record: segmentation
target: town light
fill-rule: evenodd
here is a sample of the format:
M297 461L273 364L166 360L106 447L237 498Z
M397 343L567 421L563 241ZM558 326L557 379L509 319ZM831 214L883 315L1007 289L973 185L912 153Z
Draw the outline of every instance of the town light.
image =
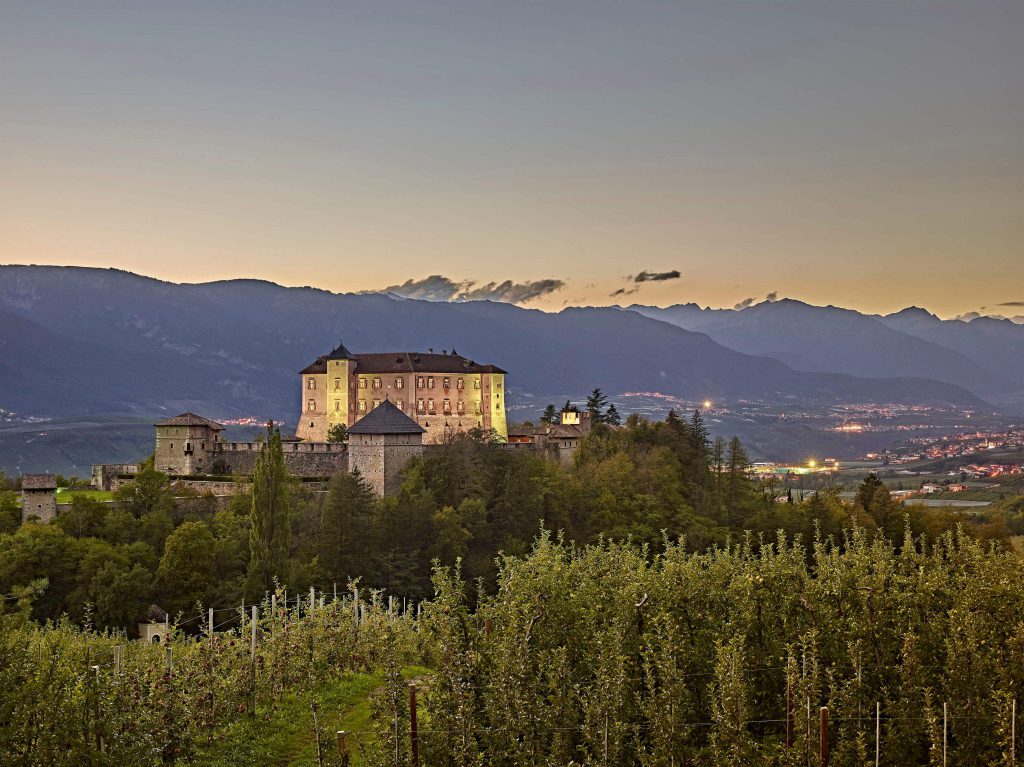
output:
M708 409L712 406L712 402L709 400L705 399L702 404L704 409Z

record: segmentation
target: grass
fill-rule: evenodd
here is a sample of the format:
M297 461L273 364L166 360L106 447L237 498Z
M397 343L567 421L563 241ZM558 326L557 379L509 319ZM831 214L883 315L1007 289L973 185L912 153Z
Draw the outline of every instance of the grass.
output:
M89 490L73 490L66 488L58 488L56 498L58 503L69 503L74 496L83 496L98 501L112 501L114 496L112 491Z
M209 767L317 767L317 756L309 694L288 694L268 705L259 705L254 719L243 716L223 730L219 741L202 750L195 764ZM351 673L325 683L315 691L318 708L318 721L327 734L321 742L325 765L336 765L336 744L333 734L340 729L354 733L348 738L348 749L351 756L350 767L357 767L364 764L358 747L372 742L373 734L370 730L370 695L384 683L381 675ZM403 675L409 679L429 673L425 668L412 666L403 670Z

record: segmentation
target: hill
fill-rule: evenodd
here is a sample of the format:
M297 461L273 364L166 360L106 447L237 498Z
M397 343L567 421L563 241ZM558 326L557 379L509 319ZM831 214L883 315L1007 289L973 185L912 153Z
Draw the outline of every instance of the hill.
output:
M610 392L646 389L692 399L708 397L806 402L877 401L936 403L985 409L987 403L959 386L917 377L863 379L838 373L801 373L776 359L734 351L704 335L631 312L610 308L573 308L554 314L491 302L444 303L410 300L379 294L336 294L313 288L287 288L263 281L241 280L179 285L115 270L61 267L0 266L0 338L4 339L4 374L0 381L0 407L34 415L65 416L104 412L156 414L189 407L217 417L248 416L293 419L300 399L295 373L343 337L350 348L364 350L446 348L509 369L511 391L541 397L578 395L597 385Z

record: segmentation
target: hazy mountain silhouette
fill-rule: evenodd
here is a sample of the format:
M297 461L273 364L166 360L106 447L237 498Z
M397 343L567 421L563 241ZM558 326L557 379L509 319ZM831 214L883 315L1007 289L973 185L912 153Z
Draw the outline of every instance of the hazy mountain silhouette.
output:
M789 299L758 304L742 309L702 309L694 303L663 308L635 305L627 308L689 330L707 333L716 342L741 352L771 356L799 370L841 372L864 377L920 376L961 386L990 401L1008 405L1016 401L1024 387L1024 328L1007 320L977 319L971 322L943 321L921 309L909 309L885 318L832 306L821 307Z
M300 401L296 372L343 337L348 348L359 351L446 349L508 369L510 393L551 397L582 394L597 385L609 392L654 391L692 399L707 397L816 402L857 401L936 402L984 408L985 403L960 386L921 378L859 378L839 373L800 373L779 360L735 351L704 335L618 308L573 308L554 314L491 302L442 303L402 299L385 295L336 294L313 288L287 288L257 280L235 280L193 285L168 283L120 271L69 267L6 266L0 270L0 406L38 415L70 415L100 412L164 412L189 407L216 417L243 415L294 419Z

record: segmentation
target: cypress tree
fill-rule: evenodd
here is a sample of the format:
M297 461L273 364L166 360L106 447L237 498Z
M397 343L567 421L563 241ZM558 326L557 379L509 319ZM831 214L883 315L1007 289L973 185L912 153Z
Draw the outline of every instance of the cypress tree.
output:
M253 474L250 537L250 557L247 580L247 590L251 599L261 598L264 593L274 588L274 578L284 579L286 575L290 536L290 500L288 486L288 475L284 460L280 432L268 426L266 447L260 451Z
M604 417L604 422L613 426L619 426L621 423L621 418L613 402L609 405Z

